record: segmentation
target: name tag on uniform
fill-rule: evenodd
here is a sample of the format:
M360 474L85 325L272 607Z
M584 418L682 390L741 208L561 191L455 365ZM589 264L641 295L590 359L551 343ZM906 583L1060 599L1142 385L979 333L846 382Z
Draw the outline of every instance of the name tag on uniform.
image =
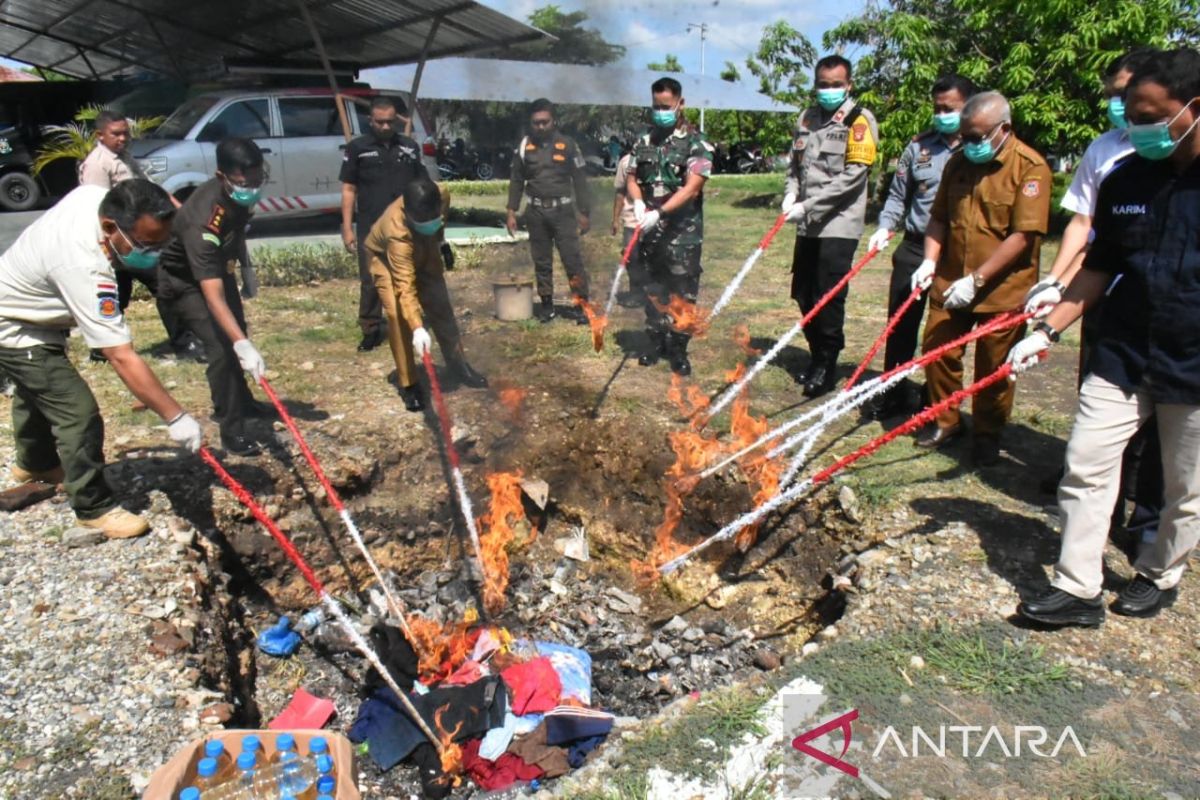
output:
M652 196L656 198L667 196L668 192L667 188L662 184L657 184L653 185Z

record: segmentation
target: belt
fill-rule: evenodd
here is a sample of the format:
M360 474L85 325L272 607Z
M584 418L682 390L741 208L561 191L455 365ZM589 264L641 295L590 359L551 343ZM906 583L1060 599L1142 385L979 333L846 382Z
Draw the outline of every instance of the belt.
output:
M531 197L529 199L531 205L546 208L557 208L555 207L570 205L574 200L570 197L544 198Z

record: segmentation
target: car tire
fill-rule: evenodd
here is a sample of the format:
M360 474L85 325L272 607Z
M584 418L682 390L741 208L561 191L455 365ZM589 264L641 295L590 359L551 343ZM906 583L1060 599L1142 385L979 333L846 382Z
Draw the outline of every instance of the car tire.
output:
M491 180L495 178L495 171L491 164L481 162L475 166L475 176L478 180L487 181Z
M31 176L22 172L10 172L0 177L0 207L8 211L27 211L33 209L42 197L42 191L36 180Z

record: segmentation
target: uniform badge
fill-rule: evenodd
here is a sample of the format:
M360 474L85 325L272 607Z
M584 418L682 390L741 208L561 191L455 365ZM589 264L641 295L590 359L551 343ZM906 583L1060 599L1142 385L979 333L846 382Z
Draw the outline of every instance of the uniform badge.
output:
M1035 180L1034 181L1030 181L1025 184L1022 189L1022 194L1029 198L1037 198L1040 194L1040 182Z
M209 220L205 226L214 233L219 234L222 226L225 209L221 204L214 204L212 212Z
M852 137L855 142L861 142L864 140L866 133L866 125L861 126L857 125L852 130Z
M221 241L218 236L210 232L205 232L200 235L202 240L218 247L221 247Z
M538 145L532 142L526 143L525 150L527 151L536 150Z
M843 111L839 110L834 115L832 119L833 122L841 122L845 115Z
M566 156L555 152L552 156L552 160L556 162L566 162Z
M566 149L566 142L556 142L554 145L555 149L562 150Z
M115 319L121 315L117 293L108 291L97 291L97 307L98 315L104 319Z

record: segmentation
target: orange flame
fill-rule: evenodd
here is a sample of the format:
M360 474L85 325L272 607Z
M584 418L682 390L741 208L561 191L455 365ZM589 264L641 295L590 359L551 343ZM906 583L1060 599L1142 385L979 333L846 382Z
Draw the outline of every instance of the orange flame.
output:
M498 386L498 399L514 420L521 420L523 404L528 394L527 390L505 381L499 381Z
M754 357L762 354L762 350L752 347L748 327L743 324L738 324L733 331L733 339L748 357Z
M452 741L462 728L463 720L459 721L454 730L447 732L442 722L443 715L449 708L449 703L438 708L434 715L435 728L442 748L440 756L442 770L444 774L443 780L453 780L453 785L457 786L462 781L457 775L463 770L462 753L461 748Z
M657 299L650 297L651 301L660 313L667 315L670 319L670 323L676 331L693 336L701 336L707 331L709 322L707 312L702 310L693 302L672 293L667 304L660 304Z
M765 454L770 445L746 454L737 461L747 479L758 487L753 497L755 508L773 497L778 489L782 465L778 459L768 459ZM758 440L770 428L766 417L755 417L749 413L750 402L747 390L743 390L731 405L731 432L734 438L728 449L735 452ZM735 545L740 552L746 552L758 538L759 522L744 527L735 538Z
M415 648L420 655L418 669L422 675L441 674L448 675L465 661L472 648L473 644L468 632L476 620L474 612L469 610L464 620L444 626L437 621L417 614L412 614L407 617L408 626L413 635Z
M513 539L515 532L512 526L514 522L525 518L521 497L521 471L488 474L487 480L491 496L489 511L478 518L484 573L484 605L489 614L498 614L505 606L505 592L509 579L509 560L506 548Z
M601 313L588 301L577 295L573 295L572 301L575 306L582 309L588 321L591 331L594 350L598 353L603 350L604 335L608 322L607 317Z

